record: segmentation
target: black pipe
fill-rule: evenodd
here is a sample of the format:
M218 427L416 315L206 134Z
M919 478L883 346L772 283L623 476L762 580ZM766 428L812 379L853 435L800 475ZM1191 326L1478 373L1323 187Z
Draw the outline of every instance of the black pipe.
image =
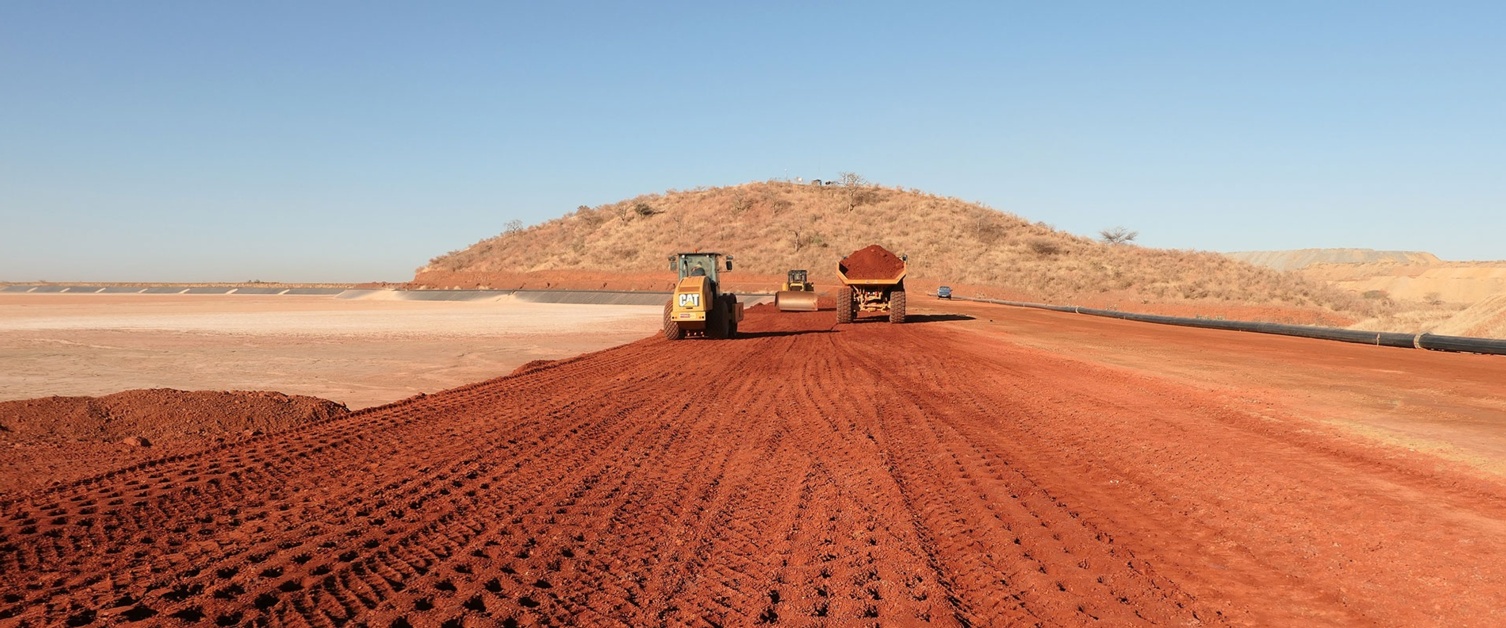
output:
M1178 317L1069 306L979 298L960 297L953 295L953 299L1083 314L1141 322L1202 328L1262 333L1401 348L1415 348L1442 351L1506 355L1506 340L1435 335L1427 333L1416 334L1364 331L1324 327L1241 321L1233 321Z
M1506 340L1437 335L1424 333L1417 337L1417 347L1431 350L1478 353L1485 354L1506 355Z

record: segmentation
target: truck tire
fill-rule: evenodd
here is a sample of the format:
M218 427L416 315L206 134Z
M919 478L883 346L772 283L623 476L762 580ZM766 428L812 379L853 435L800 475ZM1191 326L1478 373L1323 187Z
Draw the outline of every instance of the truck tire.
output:
M838 289L836 299L836 317L838 323L852 323L854 315L854 306L853 289L849 286L844 285Z
M664 308L663 323L663 329L666 339L671 340L677 340L682 339L685 335L685 331L675 322L671 320L672 303L666 303Z
M906 318L906 291L902 288L897 288L890 293L890 301L889 322L895 324L904 323Z

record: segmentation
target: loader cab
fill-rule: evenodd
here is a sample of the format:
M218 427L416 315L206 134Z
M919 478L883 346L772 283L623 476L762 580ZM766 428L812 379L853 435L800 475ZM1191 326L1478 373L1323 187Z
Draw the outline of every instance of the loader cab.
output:
M718 277L719 263L724 256L719 253L678 253L673 256L669 257L670 269L677 272L677 279L682 279L693 276L704 276L714 283L718 283ZM730 272L733 267L733 258L725 255L725 270Z

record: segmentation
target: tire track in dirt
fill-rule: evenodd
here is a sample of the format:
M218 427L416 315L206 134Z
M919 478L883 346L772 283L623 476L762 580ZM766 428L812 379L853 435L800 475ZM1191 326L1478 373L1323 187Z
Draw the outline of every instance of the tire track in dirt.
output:
M831 312L778 314L752 309L744 337L726 342L646 340L315 425L169 458L0 502L0 624L427 625L1026 625L1345 622L1465 623L1491 620L1502 591L1501 501L1492 487L1471 489L1313 432L1299 422L1272 425L1231 411L1205 394L1110 368L1086 365L933 323L832 325ZM1427 577L1425 589L1448 603L1424 607L1395 601L1411 574ZM1382 548L1348 547L1347 530L1381 541Z

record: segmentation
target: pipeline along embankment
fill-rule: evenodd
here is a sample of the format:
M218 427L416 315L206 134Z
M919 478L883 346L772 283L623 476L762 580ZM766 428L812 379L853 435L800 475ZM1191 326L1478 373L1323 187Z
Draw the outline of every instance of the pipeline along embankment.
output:
M1081 307L969 297L954 296L953 299L1020 307L1025 307L1159 324L1272 334L1381 346L1500 355L1506 355L1506 340L1440 335L1427 333L1415 334L1392 332L1378 332L1286 324L1177 317Z

